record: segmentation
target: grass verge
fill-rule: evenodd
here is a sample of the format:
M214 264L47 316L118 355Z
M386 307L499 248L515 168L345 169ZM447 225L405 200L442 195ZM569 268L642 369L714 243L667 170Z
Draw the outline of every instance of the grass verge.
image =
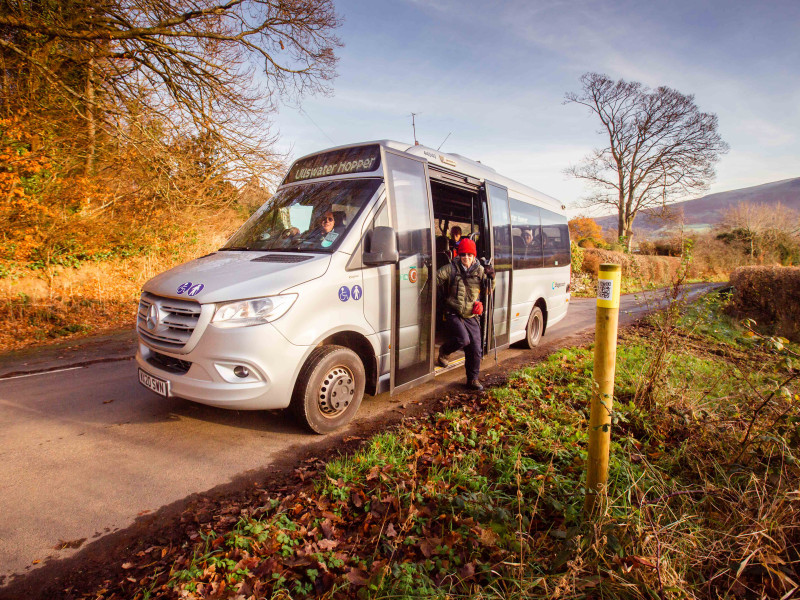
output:
M581 514L592 364L590 348L567 349L513 375L507 385L480 396L452 395L441 411L372 438L357 451L331 462L303 465L295 488L278 494L264 490L256 503L232 505L219 514L185 513L183 543L151 546L133 554L103 586L73 596L89 598L304 598L793 598L800 583L800 537L798 347L744 330L723 315L724 301L715 295L686 312L673 332L667 353L654 352L659 318L623 332L619 347L609 486L599 517L589 521ZM651 390L647 411L635 400L644 386ZM656 353L663 368L653 371L650 361Z

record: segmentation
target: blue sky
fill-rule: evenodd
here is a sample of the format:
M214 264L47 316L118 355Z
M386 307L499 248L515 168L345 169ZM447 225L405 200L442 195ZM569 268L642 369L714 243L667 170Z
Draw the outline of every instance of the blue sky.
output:
M441 150L464 154L570 205L587 193L583 184L564 175L563 171L602 143L597 123L583 107L562 104L565 91L579 91L579 75L591 70L653 86L666 85L694 96L701 110L718 114L721 134L732 150L719 162L711 193L800 176L800 0L747 1L735 0L646 2L626 0L559 0L488 2L465 0L338 0L335 7L345 22L338 34L344 43L332 95L305 98L300 108L283 105L274 123L281 136L279 148L295 157L334 145L383 138L412 142L411 113L417 113L417 138L422 143L436 148L450 135Z

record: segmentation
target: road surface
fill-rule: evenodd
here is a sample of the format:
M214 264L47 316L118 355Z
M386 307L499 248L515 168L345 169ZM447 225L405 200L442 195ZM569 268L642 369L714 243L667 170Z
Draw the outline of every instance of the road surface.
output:
M29 573L49 560L67 558L101 536L130 526L137 518L192 495L251 475L268 476L268 466L281 456L298 457L304 447L321 439L307 433L281 412L239 412L212 408L177 399L162 399L138 385L132 334L126 335L113 352L110 344L90 342L68 351L28 353L21 359L0 362L0 537L0 590L16 576ZM567 319L547 331L542 343L546 350L569 344L594 328L595 300L574 298ZM459 368L400 396L399 402L460 388L464 371ZM398 399L384 394L364 400L354 425L398 408ZM622 298L621 322L631 322L653 305L629 295ZM511 348L500 353L500 368L531 356L531 351ZM484 360L484 369L494 365L493 357ZM696 294L709 286L694 288Z

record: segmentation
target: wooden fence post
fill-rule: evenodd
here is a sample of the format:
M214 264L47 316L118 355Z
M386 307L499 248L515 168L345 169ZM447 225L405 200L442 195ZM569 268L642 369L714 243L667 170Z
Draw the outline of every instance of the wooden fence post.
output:
M621 266L616 264L601 264L599 268L597 296L593 387L590 412L586 494L584 508L585 514L591 514L594 510L598 496L605 493L608 473L611 418L612 414L620 295Z

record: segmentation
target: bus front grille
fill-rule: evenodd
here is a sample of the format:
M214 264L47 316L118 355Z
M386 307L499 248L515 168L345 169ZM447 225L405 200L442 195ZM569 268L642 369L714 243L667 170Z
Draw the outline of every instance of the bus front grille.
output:
M186 345L197 326L201 311L200 304L192 301L167 298L144 292L140 299L137 318L137 329L142 339L154 347L170 350L180 350Z

